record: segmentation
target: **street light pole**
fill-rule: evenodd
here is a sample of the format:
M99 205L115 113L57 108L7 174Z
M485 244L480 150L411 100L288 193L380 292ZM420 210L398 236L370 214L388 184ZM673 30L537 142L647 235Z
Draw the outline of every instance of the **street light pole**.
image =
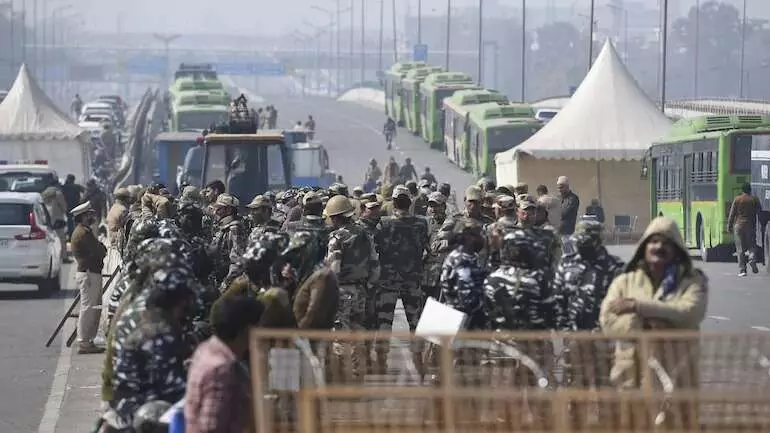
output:
M339 95L341 90L341 62L340 58L341 54L341 7L340 0L335 0L336 6L336 47L335 64L336 74L335 72L336 80L336 94Z
M446 49L445 60L445 67L446 71L450 71L450 49L451 45L450 41L451 33L451 0L447 0L447 9L446 32L446 44L445 51Z
M595 0L590 1L589 26L590 30L589 31L589 39L588 44L589 42L588 63L588 70L590 71L593 61L593 45L594 33L595 11Z
M350 17L349 40L349 49L348 72L348 86L352 86L353 82L354 70L354 34L355 10L354 8L355 4L355 0L350 0Z
M522 31L521 38L522 42L521 49L521 79L520 88L521 102L526 102L526 64L528 48L527 41L527 34L526 30L527 26L526 15L526 0L522 0Z
M740 66L739 89L739 97L743 99L744 93L744 79L745 57L745 44L747 25L747 16L746 12L747 6L747 0L743 0L743 9L741 35L740 58Z
M392 6L392 11L393 39L394 59L394 63L398 63L398 52L397 29L396 6L396 0L392 0L391 4Z
M383 57L384 19L384 11L385 9L384 4L384 0L379 0L380 12L379 30L378 51L378 74L383 71Z
M417 9L417 42L418 44L422 44L422 0L418 0Z
M365 81L366 54L365 45L366 38L365 33L365 2L362 0L361 3L361 12L360 16L361 20L361 72L360 70L361 78L361 82L362 86Z
M694 60L693 83L693 97L696 98L698 97L699 89L699 50L700 28L700 0L696 0L695 7L695 27L694 32L695 38L694 45Z
M483 81L483 16L483 10L484 0L479 0L478 11L478 38L477 71L478 81L481 85Z
M160 41L164 44L164 54L166 61L166 75L165 79L168 86L170 86L171 77L170 56L170 44L181 36L180 34L166 34L154 33L153 37Z
M666 95L667 67L667 42L668 34L667 30L668 26L668 0L663 0L663 11L662 26L661 61L661 111L665 111Z

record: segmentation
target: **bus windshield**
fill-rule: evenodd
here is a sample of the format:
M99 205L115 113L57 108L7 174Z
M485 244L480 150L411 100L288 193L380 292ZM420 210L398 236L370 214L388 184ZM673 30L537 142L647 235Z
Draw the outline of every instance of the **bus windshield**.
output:
M258 143L241 141L229 143L218 143L206 146L207 154L204 184L218 179L226 183L228 192L234 195L243 203L248 203L256 196L270 190L284 189L289 186L285 175L285 147L278 143Z
M175 72L175 80L178 80L180 78L192 78L196 80L204 80L202 79L211 80L215 80L218 78L216 72L212 71L200 71L183 70Z
M201 129L206 129L210 127L214 124L218 124L228 119L228 115L226 111L222 110L223 111L205 111L183 112L178 114L178 130Z
M489 129L487 134L488 150L491 153L499 153L510 149L520 144L533 135L536 130L530 126L521 125L514 127L510 126L498 128L493 128Z

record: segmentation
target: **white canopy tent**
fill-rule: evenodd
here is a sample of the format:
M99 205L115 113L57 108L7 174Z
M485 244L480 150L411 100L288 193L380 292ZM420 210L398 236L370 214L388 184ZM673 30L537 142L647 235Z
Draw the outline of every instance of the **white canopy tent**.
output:
M82 129L53 103L31 75L26 65L22 65L15 81L7 96L0 105L0 153L3 160L46 160L60 175L72 173L81 181L90 176L90 154L91 142L89 134Z
M604 207L610 224L614 215L629 215L638 217L641 224L649 218L649 183L640 179L641 161L645 153L653 142L662 138L669 132L672 123L646 95L623 64L611 42L607 41L579 88L558 115L528 140L513 149L496 155L496 171L498 184L513 184L525 182L531 185L543 184L550 187L554 185L558 176L564 175L570 178L572 189L581 196L581 207L585 207L591 199L598 198Z

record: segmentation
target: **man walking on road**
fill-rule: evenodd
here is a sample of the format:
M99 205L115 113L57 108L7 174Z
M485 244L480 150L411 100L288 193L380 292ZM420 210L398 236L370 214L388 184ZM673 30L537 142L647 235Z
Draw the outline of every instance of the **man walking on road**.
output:
M77 264L76 282L79 290L80 300L80 308L77 329L79 340L78 354L86 354L103 353L105 349L95 345L93 341L97 333L101 314L102 282L102 273L106 249L104 245L100 243L91 228L95 221L96 214L89 201L74 208L71 212L75 220L76 226L71 238L71 248Z
M728 231L734 234L734 240L738 259L739 271L738 276L746 276L747 255L748 257L748 263L751 268L753 273L758 273L756 261L756 227L757 217L762 210L760 200L751 194L751 186L748 182L742 185L742 193L735 198L730 209L728 220Z

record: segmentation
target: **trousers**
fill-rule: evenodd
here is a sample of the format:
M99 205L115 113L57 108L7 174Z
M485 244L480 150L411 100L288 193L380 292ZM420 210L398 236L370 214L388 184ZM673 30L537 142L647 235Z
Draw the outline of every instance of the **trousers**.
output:
M752 224L747 226L734 228L734 239L738 261L739 271L742 272L746 272L747 263L755 267L756 259L756 243L755 228Z
M102 281L103 279L101 273L85 272L77 272L75 277L80 296L80 308L77 329L77 334L81 343L87 343L92 342L98 331L101 315Z

